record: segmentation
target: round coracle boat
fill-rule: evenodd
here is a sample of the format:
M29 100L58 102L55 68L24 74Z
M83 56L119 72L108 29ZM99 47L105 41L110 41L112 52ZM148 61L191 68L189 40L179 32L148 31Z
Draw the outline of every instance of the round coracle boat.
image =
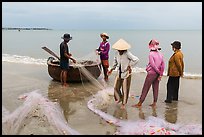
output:
M101 72L100 67L100 63L98 63L93 61L87 60L83 60L85 61L76 62L78 63L74 64L71 61L68 71L67 78L67 82L80 82L89 81L89 78L88 78L80 71L80 67L86 68L84 69L87 70L92 77L96 79L100 76ZM49 57L47 61L48 68L48 72L51 77L55 80L60 81L60 77L61 69L59 64L60 62L59 60L52 57Z

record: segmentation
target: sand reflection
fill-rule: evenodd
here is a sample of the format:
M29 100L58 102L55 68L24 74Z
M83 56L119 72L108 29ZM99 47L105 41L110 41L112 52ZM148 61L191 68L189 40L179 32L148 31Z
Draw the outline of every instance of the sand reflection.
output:
M172 123L176 123L177 119L178 109L178 102L174 102L170 103L166 103L165 111L164 116L165 114L165 120L168 122Z
M88 83L83 83L86 85L83 86L82 87L82 83L69 83L69 87L62 87L60 82L54 81L50 81L50 83L48 87L48 97L51 101L59 103L63 111L65 117L68 122L68 120L69 116L75 114L77 108L72 107L71 108L70 103L79 102L81 102L78 104L83 105L81 104L85 101L85 97L86 98L94 94L95 94L96 91L92 88L89 87L92 86ZM85 86L87 87L85 88L84 86Z

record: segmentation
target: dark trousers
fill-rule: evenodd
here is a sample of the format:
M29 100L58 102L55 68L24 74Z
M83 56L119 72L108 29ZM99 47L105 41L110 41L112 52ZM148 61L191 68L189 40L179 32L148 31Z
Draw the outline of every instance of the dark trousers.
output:
M173 101L171 100L176 100L177 102L178 98L179 86L180 76L176 77L173 77L169 76L167 84L167 95L166 100Z

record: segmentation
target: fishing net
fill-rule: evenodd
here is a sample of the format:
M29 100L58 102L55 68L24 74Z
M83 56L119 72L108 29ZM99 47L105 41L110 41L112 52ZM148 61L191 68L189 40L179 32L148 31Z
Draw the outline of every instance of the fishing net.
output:
M92 52L87 55L83 57L79 58L77 58L77 62L76 64L72 63L71 65L75 68L78 68L81 76L82 78L82 75L86 77L93 86L101 90L107 87L107 86L106 82L102 79L103 69L101 69L101 63L100 65L101 61L99 55L98 55L94 52ZM100 71L100 76L96 79L89 70L86 69L86 66L92 65L96 64L97 64L97 66ZM83 79L81 79L83 85Z
M19 96L19 99L24 100L24 103L18 108L13 112L9 114L9 112L4 108L6 107L2 107L2 111L7 115L3 115L2 120L2 134L9 135L15 135L20 134L20 132L28 123L29 125L30 120L32 117L36 118L40 121L46 123L48 123L47 127L51 127L50 128L53 134L55 134L78 135L79 133L70 127L66 121L62 112L61 108L58 103L51 102L36 91L34 91L29 93Z
M163 119L158 117L150 116L146 119L142 119L134 121L132 120L122 120L104 112L101 109L103 106L109 104L111 99L112 92L110 92L114 89L108 88L98 91L98 92L95 96L95 97L88 101L87 105L90 110L101 117L108 123L117 127L117 129L115 133L117 135L201 135L202 133L202 125L198 124L174 124L167 122Z

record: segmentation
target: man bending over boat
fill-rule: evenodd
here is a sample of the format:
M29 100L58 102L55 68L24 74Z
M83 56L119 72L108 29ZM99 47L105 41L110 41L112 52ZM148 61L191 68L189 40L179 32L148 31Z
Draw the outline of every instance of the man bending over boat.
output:
M71 34L63 34L65 35L61 38L65 40L60 44L60 69L61 67L60 79L63 87L64 85L64 87L68 86L66 82L67 82L67 75L69 67L69 59L71 59L75 64L76 62L76 60L71 57L73 55L69 53L68 42L73 38L69 35Z

